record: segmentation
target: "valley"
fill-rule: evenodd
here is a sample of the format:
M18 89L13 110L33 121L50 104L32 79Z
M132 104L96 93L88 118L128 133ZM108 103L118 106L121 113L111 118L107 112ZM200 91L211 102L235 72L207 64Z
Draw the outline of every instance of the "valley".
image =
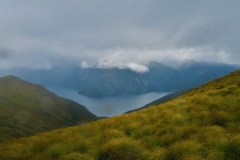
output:
M197 160L201 159L212 160L223 160L228 159L235 160L239 159L240 153L240 132L239 128L240 120L239 116L240 90L240 71L238 70L227 75L192 89L172 100L162 104L149 107L139 111L92 122L78 126L65 128L43 133L37 134L33 136L10 141L3 142L0 147L0 159L6 160L15 159L63 159L108 160L116 159L127 160L147 160L157 160L155 159L166 160L179 159L183 160L188 159Z
M126 95L118 96L98 97L89 97L82 95L78 94L78 91L73 89L64 88L58 87L46 87L47 89L56 94L59 96L72 100L87 107L88 110L99 117L105 117L105 116L109 117L119 115L130 110L136 109L141 107L147 104L148 103L153 101L166 95L170 93L171 92L154 92L142 94L138 94Z
M240 160L240 17L240 1L214 0L199 1L183 0L107 0L103 1L97 0L33 0L0 0L0 143L0 160Z

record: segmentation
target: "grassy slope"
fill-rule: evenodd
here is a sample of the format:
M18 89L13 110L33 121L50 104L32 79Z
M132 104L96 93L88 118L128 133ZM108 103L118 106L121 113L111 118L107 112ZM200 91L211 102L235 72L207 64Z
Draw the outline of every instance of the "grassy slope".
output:
M97 119L97 117L89 112L85 107L67 99L61 98L54 94L50 92L42 86L32 84L13 76L9 76L0 78L0 141L3 141L14 138L34 134L40 132L73 125L79 124L85 122L91 121Z
M202 159L215 160L240 159L240 77L240 70L229 75L211 82L189 91L183 95L173 100L161 105L155 106L136 112L94 122L75 127L56 130L51 132L43 133L27 138L20 139L3 143L0 147L0 159L76 159L89 160L93 159L104 160L116 159L129 160L145 159L156 160L204 160Z
M174 92L162 97L151 102L147 104L142 107L136 109L130 110L124 113L126 114L134 112L147 108L151 106L158 105L165 103L174 99L187 92L187 90L182 90L180 91Z

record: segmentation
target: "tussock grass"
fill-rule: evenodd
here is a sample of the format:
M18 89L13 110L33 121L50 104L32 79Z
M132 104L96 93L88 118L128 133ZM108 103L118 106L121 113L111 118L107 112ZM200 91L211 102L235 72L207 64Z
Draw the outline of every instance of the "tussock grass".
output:
M139 144L138 144L130 139L125 138L121 138L119 139L113 139L109 141L98 150L96 157L97 160L111 160L115 159L130 160L137 160L142 159L144 160L144 156L142 154L142 150Z
M61 158L58 159L60 160L93 160L93 158L87 156L77 152L73 152L69 154L61 157Z
M91 160L95 159L100 160L163 160L236 160L240 158L240 71L219 79L192 90L174 100L164 104L150 107L140 111L125 115L118 116L93 122L79 126L56 130L55 131L38 134L34 136L6 142L0 145L0 159L6 160L15 159L57 159L61 160L76 159Z

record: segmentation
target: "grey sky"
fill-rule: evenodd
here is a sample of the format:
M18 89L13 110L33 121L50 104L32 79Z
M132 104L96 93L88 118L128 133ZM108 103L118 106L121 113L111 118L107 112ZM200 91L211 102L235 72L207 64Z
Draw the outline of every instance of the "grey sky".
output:
M73 0L69 1L65 0L0 0L0 68L8 68L24 66L34 68L43 68L47 69L54 65L67 62L67 60L86 65L97 62L99 67L123 66L135 68L144 62L153 60L158 61L167 61L170 59L182 60L191 59L199 60L216 61L239 64L240 56L240 34L239 30L240 26L240 0L175 0Z

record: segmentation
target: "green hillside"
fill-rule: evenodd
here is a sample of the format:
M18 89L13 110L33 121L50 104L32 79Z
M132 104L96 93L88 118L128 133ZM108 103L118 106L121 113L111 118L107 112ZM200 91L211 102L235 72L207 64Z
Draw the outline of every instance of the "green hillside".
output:
M126 114L141 110L151 106L162 104L174 99L187 92L189 90L182 90L180 91L174 92L162 97L151 102L147 104L142 107L136 109L130 110L124 113Z
M79 126L56 130L51 132L42 133L28 138L22 138L17 140L5 142L0 145L0 159L4 160L15 159L21 160L32 159L48 159L73 160L77 159L86 160L90 160L94 159L99 160L167 160L240 160L240 77L240 71L236 71L226 76L191 90L177 98L161 105L149 107L143 110L90 123Z
M0 141L3 141L14 138L31 135L37 133L54 129L59 128L80 124L91 121L97 119L97 117L88 111L84 106L80 105L73 101L58 97L58 96L50 92L42 86L32 84L13 76L8 76L6 77L0 78Z

